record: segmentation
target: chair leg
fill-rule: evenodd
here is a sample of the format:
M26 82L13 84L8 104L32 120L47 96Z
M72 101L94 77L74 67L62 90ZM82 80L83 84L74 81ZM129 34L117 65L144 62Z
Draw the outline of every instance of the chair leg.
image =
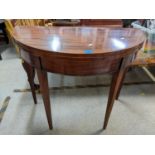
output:
M2 60L2 57L0 53L0 60Z
M108 122L113 106L118 90L118 89L120 86L122 82L123 76L124 75L123 72L118 72L114 73L114 74L112 78L110 90L108 100L106 111L105 116L103 127L103 129L106 129Z
M36 91L35 93L36 88L36 84L34 82L35 73L34 68L30 66L30 65L25 62L22 63L24 70L25 68L25 70L27 74L28 80L30 85L33 98L35 104L37 104Z
M37 72L40 85L41 93L43 98L44 104L45 109L48 122L49 128L51 129L53 128L52 124L51 109L50 103L49 90L48 85L47 72L44 71L40 69L37 69Z

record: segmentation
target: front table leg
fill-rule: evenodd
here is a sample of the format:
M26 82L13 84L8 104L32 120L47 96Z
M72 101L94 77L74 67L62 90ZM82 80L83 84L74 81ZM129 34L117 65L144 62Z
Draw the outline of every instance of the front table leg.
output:
M39 69L37 69L37 72L40 85L40 90L43 98L44 104L45 109L48 122L49 128L51 129L53 128L52 124L51 109L50 103L49 90L48 85L47 72L43 70Z

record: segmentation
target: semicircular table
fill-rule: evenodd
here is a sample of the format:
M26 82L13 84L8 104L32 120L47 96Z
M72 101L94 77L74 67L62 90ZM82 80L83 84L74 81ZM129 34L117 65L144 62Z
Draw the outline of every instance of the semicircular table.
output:
M66 75L79 76L97 75L102 74L108 73L112 75L112 77L108 101L104 121L103 128L104 130L107 126L110 115L115 99L117 99L121 88L124 74L126 67L134 60L137 53L142 47L145 40L145 36L143 32L137 29L129 28L116 28L94 27L51 27L29 26L17 26L14 30L13 35L16 42L20 48L20 54L23 61L23 66L27 74L33 97L35 103L37 103L35 91L34 74L36 69L38 77L40 86L41 93L43 97L44 104L49 127L51 129L53 128L52 123L51 110L49 92L47 74L47 72L57 73Z

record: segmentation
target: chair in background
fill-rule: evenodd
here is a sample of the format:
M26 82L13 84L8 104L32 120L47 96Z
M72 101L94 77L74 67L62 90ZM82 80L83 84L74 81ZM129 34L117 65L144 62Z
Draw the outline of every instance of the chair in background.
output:
M15 26L16 20L5 20L6 29L8 38L9 38L9 42L12 43L15 48L17 53L19 54L19 48L14 41L13 36L13 30Z
M45 26L45 20L43 19L19 19L18 21L17 19L15 25L28 26L26 25L31 26Z
M6 29L5 25L4 20L0 19L0 44L4 44L4 41L7 45L9 42L7 35L6 30ZM1 52L3 51L0 51L0 60L2 60Z
M11 43L13 44L18 54L19 54L19 48L14 41L13 36L13 30L15 26L45 26L45 20L43 19L9 19L5 20L5 22L7 34Z

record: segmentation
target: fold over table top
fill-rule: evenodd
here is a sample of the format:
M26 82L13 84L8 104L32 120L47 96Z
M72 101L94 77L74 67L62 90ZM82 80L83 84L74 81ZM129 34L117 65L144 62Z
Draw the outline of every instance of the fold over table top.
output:
M86 54L86 55L90 54L94 55L107 54L119 54L120 52L124 52L140 45L144 42L145 38L145 36L143 32L137 29L129 28L116 28L94 27L51 27L31 26L16 26L14 30L14 38L18 44L19 44L24 48L32 52L33 53L35 53L35 48L38 52L38 50L43 53L50 53L49 52L62 54L64 55L68 54L77 55L82 55ZM32 51L30 50L33 49Z

